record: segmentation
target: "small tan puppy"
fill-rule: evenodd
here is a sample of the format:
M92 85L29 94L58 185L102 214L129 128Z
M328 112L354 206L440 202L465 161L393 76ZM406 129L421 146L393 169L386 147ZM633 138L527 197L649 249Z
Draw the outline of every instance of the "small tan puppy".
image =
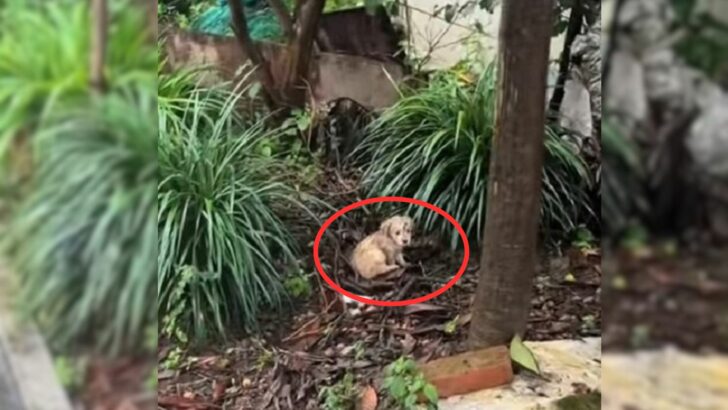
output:
M352 264L357 273L367 279L392 273L409 265L403 258L403 248L411 243L413 222L411 218L402 216L394 216L382 222L378 231L368 236L359 243L355 248L352 255Z

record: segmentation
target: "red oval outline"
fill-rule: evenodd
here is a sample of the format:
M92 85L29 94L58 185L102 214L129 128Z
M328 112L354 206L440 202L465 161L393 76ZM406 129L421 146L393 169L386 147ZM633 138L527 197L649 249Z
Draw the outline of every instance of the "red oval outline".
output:
M470 255L469 243L466 235L463 229L457 221L445 211L434 205L424 201L412 198L395 196L385 196L381 197L370 198L358 201L343 208L327 219L319 230L314 240L313 251L314 263L319 273L327 284L339 293L349 298L368 305L398 307L410 305L424 302L439 296L450 288L459 280L466 270ZM463 242L464 248L464 255L463 260L459 269L455 276L441 288L429 294L416 298L397 301L384 301L365 298L354 294L344 289L334 282L325 272L322 266L319 255L319 246L324 233L335 220L346 213L352 210L363 206L382 202L403 202L413 204L424 207L437 213L447 219L457 230Z

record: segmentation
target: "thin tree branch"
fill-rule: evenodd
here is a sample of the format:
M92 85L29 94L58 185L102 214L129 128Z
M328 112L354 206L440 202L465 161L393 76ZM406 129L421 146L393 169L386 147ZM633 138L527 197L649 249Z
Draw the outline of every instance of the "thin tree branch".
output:
M584 18L584 12L582 0L577 0L572 7L569 20L563 48L560 58L559 69L559 75L549 105L548 121L555 121L559 118L560 108L565 95L565 86L568 79L569 71L571 64L571 46L581 30Z
M267 63L264 59L257 46L252 40L250 36L245 14L244 9L238 0L229 0L228 3L231 13L233 31L243 52L254 65L260 80L266 92L267 101L272 107L274 98L273 94L274 88L274 82Z
M293 105L300 105L305 102L305 90L295 88L299 86L302 80L306 80L308 77L309 66L313 52L314 41L318 31L320 18L323 12L326 0L306 0L301 6L299 18L295 30L295 37L291 43L290 52L291 63L287 75L287 92L292 98Z
M92 0L92 4L93 32L91 40L90 67L90 75L89 79L91 89L99 94L104 92L106 88L106 81L104 71L108 34L108 9L106 0Z

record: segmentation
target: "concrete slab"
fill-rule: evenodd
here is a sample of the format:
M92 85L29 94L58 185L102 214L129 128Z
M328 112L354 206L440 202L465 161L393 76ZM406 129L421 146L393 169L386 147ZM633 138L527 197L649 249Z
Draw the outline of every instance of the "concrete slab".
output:
M467 395L448 398L440 401L440 410L530 410L554 408L554 402L562 398L574 394L575 383L591 389L600 389L600 374L601 338L591 338L583 340L565 340L542 342L526 342L526 344L535 354L546 380L523 374L518 374L510 385L481 391Z
M604 355L602 376L603 408L607 410L620 410L630 408L665 410L680 410L684 409L705 410L713 410L726 409L728 404L728 356L719 354L699 355L685 352L672 348L658 350Z
M51 356L47 349L44 340L32 324L17 321L10 304L10 275L3 267L0 260L0 410L71 410L71 405L63 389L57 380Z
M8 357L0 348L0 409L7 410L24 410L21 399L18 392L18 387L12 375Z

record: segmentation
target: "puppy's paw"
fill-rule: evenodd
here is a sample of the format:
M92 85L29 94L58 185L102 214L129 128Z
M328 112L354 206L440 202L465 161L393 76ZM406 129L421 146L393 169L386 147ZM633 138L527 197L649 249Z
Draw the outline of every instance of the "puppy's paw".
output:
M399 268L393 272L392 271L391 277L393 278L397 278L401 277L404 273L405 272L405 268L403 267L401 267Z

